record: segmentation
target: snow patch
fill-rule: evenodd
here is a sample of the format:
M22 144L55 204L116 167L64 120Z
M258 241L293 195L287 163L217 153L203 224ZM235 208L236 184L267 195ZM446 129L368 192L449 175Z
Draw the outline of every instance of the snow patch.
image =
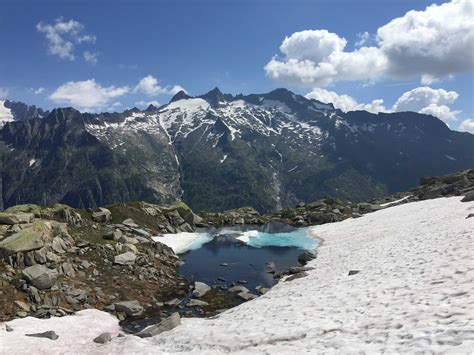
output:
M33 166L36 161L35 159L31 159L29 162L29 168L30 166L31 168L32 164Z
M316 239L310 236L308 228L300 228L294 231L283 233L267 233L254 230L245 232L240 236L235 238L250 246L257 248L273 246L280 247L297 247L302 249L311 250L315 249L319 241Z
M202 245L212 240L214 238L208 233L202 233L184 232L173 234L164 234L161 236L156 236L152 237L153 240L164 244L171 248L177 254L181 254L191 250L199 249Z

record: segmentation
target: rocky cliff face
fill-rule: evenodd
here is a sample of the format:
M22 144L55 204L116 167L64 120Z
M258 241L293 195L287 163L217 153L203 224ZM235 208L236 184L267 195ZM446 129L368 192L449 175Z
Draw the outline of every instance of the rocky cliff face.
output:
M474 166L474 138L472 134L452 131L442 122L434 117L410 112L375 115L364 111L344 113L327 104L305 98L282 89L259 95L223 95L217 88L204 95L195 98L179 92L167 105L142 111L136 109L114 114L82 114L72 109L56 109L45 117L16 122L7 122L0 131L1 175L1 208L28 202L46 204L59 201L78 207L92 207L114 202L137 200L160 202L182 199L197 211L216 211L250 205L263 213L328 196L356 201L378 197L415 186L420 176L444 174Z

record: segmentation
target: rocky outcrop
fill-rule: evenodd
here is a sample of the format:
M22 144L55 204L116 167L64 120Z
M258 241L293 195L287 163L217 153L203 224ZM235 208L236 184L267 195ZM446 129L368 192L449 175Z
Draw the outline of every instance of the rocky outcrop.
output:
M24 269L22 273L24 278L28 283L41 290L48 289L52 287L58 276L58 271L53 269L49 269L42 265L34 265Z
M34 205L14 206L4 213L9 217L3 220L6 224L0 224L0 290L4 296L1 301L0 321L30 315L38 317L62 316L88 307L104 308L114 300L135 300L141 304L142 310L156 303L155 298L161 295L181 294L188 286L175 272L181 261L169 247L151 240L152 235L170 230L193 230L192 224L195 216L184 203L165 206L142 203L130 205L113 206L96 211L86 210L76 210L64 205L45 207ZM113 307L110 311L117 314L122 319L139 313L121 308L120 301L118 308ZM94 214L100 212L101 218ZM22 217L28 215L27 220Z

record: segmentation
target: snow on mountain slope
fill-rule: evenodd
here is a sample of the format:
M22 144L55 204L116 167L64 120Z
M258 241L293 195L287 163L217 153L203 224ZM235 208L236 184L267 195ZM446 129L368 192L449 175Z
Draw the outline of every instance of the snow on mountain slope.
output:
M5 102L4 100L0 100L0 128L7 122L9 122L14 121L14 117L10 109L5 106Z
M282 281L263 296L227 311L214 318L199 318L183 319L181 326L151 338L142 339L131 335L113 338L112 342L104 345L95 344L92 339L103 332L119 333L118 320L99 310L86 310L72 316L39 320L30 317L7 322L15 331L0 330L2 351L10 353L24 352L47 353L75 352L88 353L203 353L207 354L228 353L264 354L273 353L295 354L306 353L415 353L419 352L454 353L470 353L474 347L474 270L472 262L472 250L474 234L474 218L465 218L474 211L474 202L461 203L459 196L405 204L366 215L361 218L313 227L313 235L324 240L318 251L318 257L308 264L313 268L306 277L287 282ZM25 333L46 331L55 330L60 338L53 343L49 340L24 337ZM348 276L349 270L357 270L356 274Z

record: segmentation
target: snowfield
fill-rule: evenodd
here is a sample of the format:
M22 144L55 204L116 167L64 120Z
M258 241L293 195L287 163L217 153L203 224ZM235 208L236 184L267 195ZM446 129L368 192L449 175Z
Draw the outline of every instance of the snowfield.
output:
M130 335L114 339L106 345L94 344L91 339L105 331L110 331L116 336L119 331L116 320L108 314L94 310L81 311L78 315L47 320L21 319L7 322L15 331L6 333L3 325L0 334L1 353L101 352L106 353L219 353L232 352L253 354L268 353L300 354L305 353L346 353L365 352L412 353L429 350L446 353L471 353L474 348L474 265L473 258L474 218L466 219L467 215L474 212L474 203L461 203L459 196L406 204L389 208L358 218L311 228L313 235L325 241L318 247L318 257L307 265L316 268L308 272L308 276L288 282L282 281L263 296L227 311L212 319L184 319L181 326L152 338L142 339ZM55 329L59 336L57 340L27 338L23 334ZM349 276L350 269L360 272Z

